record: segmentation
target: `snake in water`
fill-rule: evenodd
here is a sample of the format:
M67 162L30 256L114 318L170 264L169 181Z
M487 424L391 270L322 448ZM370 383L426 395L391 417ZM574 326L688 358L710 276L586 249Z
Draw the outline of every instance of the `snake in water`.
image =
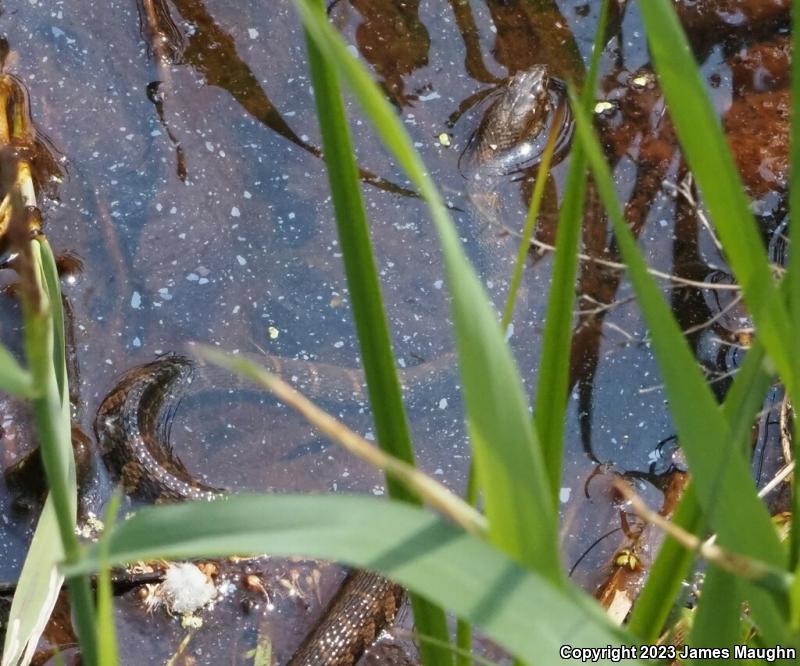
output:
M194 478L174 454L169 444L160 434L161 415L169 409L192 370L192 361L174 354L130 370L103 401L95 418L95 431L106 466L128 494L152 502L217 499L224 491ZM563 88L548 76L546 68L539 66L514 75L496 96L461 157L459 167L470 180L470 194L477 207L487 206L491 215L493 179L536 166L548 135ZM374 573L358 570L351 573L318 624L288 663L292 666L352 666L385 626L392 622L403 593L400 587ZM363 399L363 374L358 370L263 355L258 361L276 374L300 378L295 382L306 392L340 399ZM431 385L438 377L455 372L455 355L449 352L429 362L399 371L401 382L408 392Z

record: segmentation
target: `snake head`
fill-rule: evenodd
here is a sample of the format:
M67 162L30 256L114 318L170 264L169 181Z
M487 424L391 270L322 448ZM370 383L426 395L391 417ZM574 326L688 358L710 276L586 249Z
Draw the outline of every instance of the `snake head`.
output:
M550 110L550 105L548 93L549 79L547 68L542 65L537 65L525 71L517 72L512 78L505 90L503 95L497 102L493 108L495 122L501 122L506 127L510 134L515 134L518 140L523 138L528 134L537 132Z
M547 134L545 130L551 121L554 100L551 82L546 66L538 65L524 71L517 72L493 98L491 105L486 112L478 128L473 134L459 160L459 169L468 179L480 173L505 175L519 171L536 163L543 150Z

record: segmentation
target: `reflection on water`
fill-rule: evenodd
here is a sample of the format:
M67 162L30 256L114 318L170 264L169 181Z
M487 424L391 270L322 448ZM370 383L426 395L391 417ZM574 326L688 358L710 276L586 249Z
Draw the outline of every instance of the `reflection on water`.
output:
M34 155L55 156L41 166L40 188L64 179L41 205L54 248L75 251L86 267L63 284L71 309L76 363L80 365L76 419L87 431L99 403L125 369L196 340L231 348L347 367L359 365L301 36L290 2L245 0L114 0L70 6L31 0L3 13L0 64L28 88L32 118L57 150L35 146ZM513 74L543 63L555 77L580 81L590 50L599 3L585 0L452 0L435 3L393 0L339 0L330 4L329 17L375 73L453 209L456 223L497 304L501 302L536 170L496 183L506 230L483 224L473 212L457 159L486 110L487 98ZM566 460L562 492L564 557L575 578L591 588L607 579L613 555L630 540L608 479L627 472L652 506L659 506L680 458L646 333L622 270L614 239L590 185L587 201L571 364ZM688 174L650 64L636 3L627 3L612 18L602 64L596 120L631 226L654 269L679 279L662 280L666 295L719 396L742 360L749 324ZM773 261L784 260L788 129L788 2L677 2L755 206ZM270 399L234 401L222 412L187 399L172 425L172 440L189 469L223 487L267 490L353 490L383 493L381 477L319 437L300 419ZM396 351L401 366L412 367L441 358L452 349L438 248L423 205L352 107L354 137ZM468 454L457 385L453 382L414 394L410 413L422 467L452 488L462 489ZM529 389L534 385L558 206L567 160L553 169L511 343ZM301 639L299 606L271 617L262 609L244 617L236 599L193 638L190 649L234 661L252 647L264 617L287 638L286 653ZM135 597L127 597L119 611L125 641L148 631L164 637L158 657L171 655L184 635L169 619L139 616ZM33 446L21 406L2 395L0 402L4 468ZM32 518L14 515L0 526L0 579L14 580ZM780 393L773 394L757 431L759 479L766 481L779 461L768 444L779 438ZM373 434L366 404L328 400L325 406L369 438ZM17 305L1 298L0 335L18 349ZM0 485L0 511L8 517L13 497Z

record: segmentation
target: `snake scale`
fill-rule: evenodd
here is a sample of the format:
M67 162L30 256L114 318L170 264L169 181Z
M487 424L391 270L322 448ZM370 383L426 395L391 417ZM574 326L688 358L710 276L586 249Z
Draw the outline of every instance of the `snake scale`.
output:
M170 444L158 433L162 415L176 400L180 385L192 371L192 361L174 354L130 370L103 401L95 418L95 431L105 464L129 495L157 503L187 500L213 500L225 492L193 477L173 453ZM459 164L469 182L470 195L477 208L491 207L493 178L523 171L536 165L553 119L560 89L542 65L514 75L496 94L481 123L468 142ZM358 570L349 575L320 622L289 661L289 666L352 666L385 626L391 623L404 593L400 587L374 573ZM283 376L292 376L299 387L307 393L345 399L364 399L362 372L354 369L267 356L258 358L269 370ZM428 362L400 371L400 380L408 392L432 384L440 375L455 372L455 356L450 352Z

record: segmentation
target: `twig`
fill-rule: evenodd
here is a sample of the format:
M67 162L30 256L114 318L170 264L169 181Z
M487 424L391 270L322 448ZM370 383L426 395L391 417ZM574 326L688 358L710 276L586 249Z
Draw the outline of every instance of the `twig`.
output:
M782 467L768 483L759 490L758 497L762 499L778 486L794 472L796 462L792 461Z
M781 402L780 409L780 428L782 449L785 461L789 462L793 462L793 446L792 419L793 411L791 403L789 399L788 393L785 393Z
M484 516L445 487L414 467L383 452L313 403L287 383L257 364L239 356L221 352L205 345L190 345L191 351L202 359L249 379L269 390L280 400L297 411L324 434L353 454L396 478L443 514L471 533L481 536L485 535L488 527Z
M595 304L597 307L589 309L578 309L576 312L577 315L584 316L598 315L602 313L626 304L635 300L635 295L630 295L620 299L615 300L609 303L604 303L594 298L587 294L581 294L580 298Z
M684 286L689 286L704 289L726 291L740 291L741 287L737 284L712 284L690 279L667 273L648 267L647 271L655 277L673 282L673 283ZM625 264L588 255L584 253L578 253L579 259L585 262L593 263L617 270L624 270L627 268ZM556 247L536 239L531 239L531 245L539 249L554 252ZM517 232L503 227L508 233L519 236Z
M740 292L723 308L712 317L702 323L686 329L682 332L686 335L693 333L708 327L720 319L742 301L742 296Z
M662 185L675 197L682 196L689 205L694 213L701 223L706 229L718 251L723 254L723 247L708 219L694 195L693 188L693 175L689 171L680 182L678 185L664 180Z
M648 522L659 528L687 549L696 551L701 557L730 573L784 592L791 588L794 578L788 572L771 567L763 562L727 551L709 540L704 541L671 522L656 512L650 509L628 484L619 479L614 482L615 487L630 504L635 513Z

